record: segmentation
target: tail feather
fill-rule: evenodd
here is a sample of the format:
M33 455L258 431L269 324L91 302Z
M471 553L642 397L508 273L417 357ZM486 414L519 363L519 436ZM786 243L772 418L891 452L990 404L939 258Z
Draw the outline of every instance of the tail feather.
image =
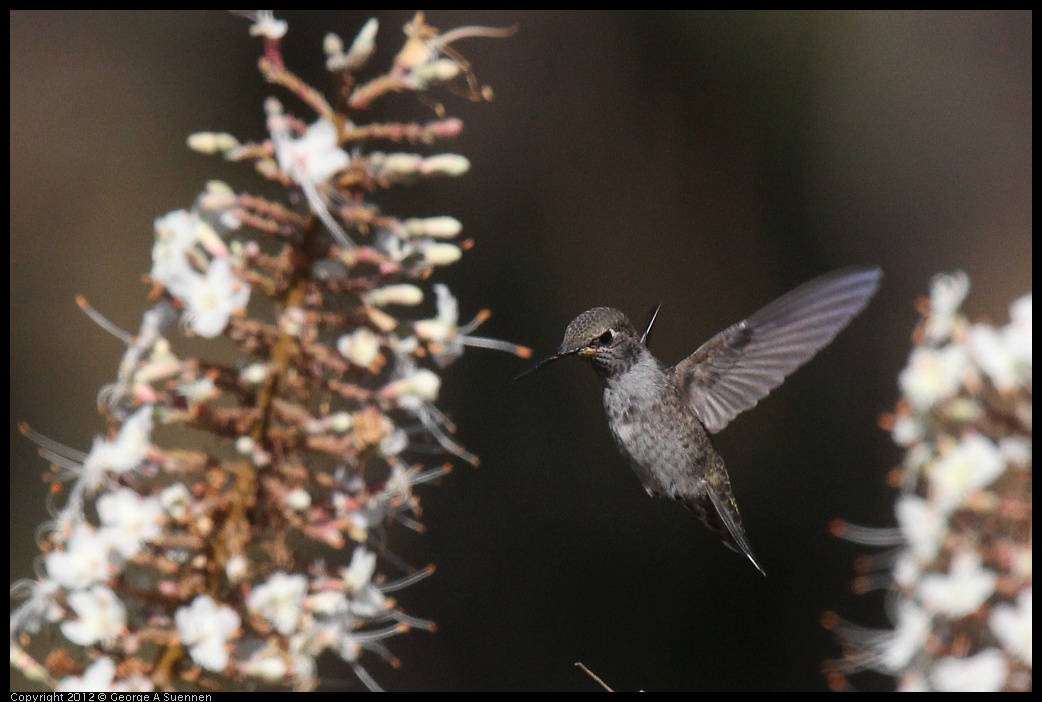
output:
M684 500L684 503L698 515L703 524L719 537L726 546L736 552L744 554L765 577L766 572L753 554L752 550L743 528L737 505L731 492L729 483L725 476L723 485L707 484L705 490L698 496L693 499Z

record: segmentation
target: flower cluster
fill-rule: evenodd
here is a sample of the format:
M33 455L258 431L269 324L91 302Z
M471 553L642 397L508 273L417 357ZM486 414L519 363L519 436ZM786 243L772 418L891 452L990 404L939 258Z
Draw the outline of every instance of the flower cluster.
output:
M361 118L376 101L391 93L423 93L442 84L478 101L491 96L451 44L463 38L506 36L510 31L468 26L440 34L419 14L405 26L406 41L389 70L364 83L355 77L372 56L379 23L369 20L348 48L335 34L326 37L327 68L338 85L334 105L284 66L280 42L288 26L269 12L256 12L249 32L264 41L261 75L302 101L316 116L307 122L288 113L274 97L265 102L268 139L246 144L225 133L199 133L188 138L191 149L254 165L260 174L286 191L282 202L233 190L222 182L209 182L192 207L156 219L151 272L154 303L135 334L123 333L81 299L83 309L127 346L115 378L97 397L112 430L82 454L23 427L54 467L54 516L38 533L43 552L37 580L16 583L11 594L25 599L11 615L11 664L27 677L63 691L214 690L260 686L304 690L318 686L318 658L327 653L344 661L370 689L380 687L361 663L371 653L398 664L383 642L411 628L433 629L433 623L404 613L389 594L434 572L407 568L385 548L384 529L393 522L419 529L417 485L439 478L452 466L410 463L410 456L440 452L478 463L453 437L455 427L436 406L441 380L437 372L470 345L529 355L523 347L472 335L488 312L461 326L457 300L443 283L427 284L435 269L458 261L470 242L457 243L463 225L445 214L402 218L383 212L372 196L392 186L464 174L470 161L453 153L418 154L386 148L404 144L426 149L459 133L463 125L438 106L428 123L366 123ZM169 334L178 329L190 336L228 339L239 349L237 363L178 356ZM205 432L207 450L162 447L153 433L173 424ZM407 314L430 297L429 314Z
M968 321L959 310L969 289L969 277L960 272L936 277L913 338L915 346L899 381L903 395L894 414L885 416L883 424L906 453L891 479L900 492L895 505L896 529L870 529L837 522L835 530L850 541L893 548L882 558L863 559L866 572L854 582L857 591L885 585L893 630L868 630L827 614L824 623L838 634L845 656L825 666L833 688L846 688L853 672L872 670L894 676L899 690L1030 690L1032 686L1032 515L1031 484L1032 380L1032 299L1030 293L1011 304L1009 324L1001 328ZM887 574L868 572L882 563L891 569Z

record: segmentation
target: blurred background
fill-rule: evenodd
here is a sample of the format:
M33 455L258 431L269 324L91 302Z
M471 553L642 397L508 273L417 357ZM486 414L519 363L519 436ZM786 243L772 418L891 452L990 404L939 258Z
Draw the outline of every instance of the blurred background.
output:
M852 595L853 560L864 551L829 535L831 519L890 526L893 495L884 477L901 456L876 419L892 406L916 317L914 304L935 272L964 269L973 283L966 310L1001 324L1013 299L1031 289L1032 16L1030 12L445 12L427 13L435 27L520 25L509 40L466 40L455 45L496 93L495 102L475 105L446 94L447 113L464 118L464 135L444 148L470 157L473 171L461 178L399 190L380 202L396 215L456 215L477 246L442 276L459 298L462 320L488 306L495 314L480 332L552 352L573 316L594 305L617 306L639 321L661 299L653 352L671 365L714 334L801 282L842 265L879 264L887 275L877 299L826 351L718 437L753 548L769 575L764 578L677 505L649 498L612 445L595 375L579 363L558 363L518 383L512 379L526 364L508 355L471 349L445 373L441 405L458 422L461 442L483 460L422 491L426 534L391 529L391 548L414 566L436 563L437 575L397 595L406 612L436 620L438 633L415 632L390 641L401 670L369 658L367 670L390 690L595 690L597 686L573 665L580 660L617 690L825 689L819 666L839 651L818 620L825 609L873 627L885 625L881 596ZM94 409L96 391L114 377L122 346L79 313L73 297L80 292L121 327L135 331L145 308L154 218L190 203L211 177L250 190L260 181L251 168L188 152L184 137L199 130L229 131L244 140L265 138L262 100L273 93L308 121L312 117L255 72L261 41L248 36L245 20L218 12L11 13L11 499L11 580L32 575L35 526L46 518L45 464L15 428L19 421L83 451L105 425ZM325 89L321 37L333 30L350 42L368 14L290 11L285 54L290 67ZM411 13L383 12L374 67L387 67Z

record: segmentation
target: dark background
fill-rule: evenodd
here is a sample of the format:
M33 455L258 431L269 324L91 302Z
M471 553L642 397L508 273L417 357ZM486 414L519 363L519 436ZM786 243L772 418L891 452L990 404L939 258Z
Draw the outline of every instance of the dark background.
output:
M838 651L817 620L829 608L863 624L883 625L881 598L849 593L853 559L863 550L828 535L830 519L890 526L893 494L883 480L900 455L875 420L893 404L916 316L912 305L936 272L964 268L973 282L968 311L1005 323L1008 303L1031 288L1031 13L893 13L431 12L428 21L445 30L462 24L521 25L511 40L466 40L456 45L497 93L493 104L475 105L446 96L448 112L465 118L465 134L446 148L469 156L474 168L466 177L398 191L382 201L391 213L456 215L478 245L443 276L459 299L464 320L487 305L495 315L480 331L551 352L571 317L591 306L612 305L641 320L652 302L663 299L653 350L673 364L719 330L806 279L843 265L875 262L887 273L879 297L826 352L719 436L751 542L769 577L723 547L681 507L648 498L611 444L594 375L578 363L558 364L515 384L524 363L507 355L472 349L445 373L441 403L459 424L461 441L483 461L423 490L425 535L392 529L394 550L414 565L437 564L436 576L398 595L407 612L437 620L438 634L412 633L389 642L404 664L398 672L371 657L366 668L389 690L593 690L596 686L572 665L580 660L619 690L823 689L820 664ZM113 378L122 348L77 311L73 295L81 293L122 327L136 331L145 300L154 218L189 204L210 177L256 189L252 169L188 152L183 139L194 130L226 130L243 139L264 139L262 100L273 93L308 121L313 118L254 71L261 42L248 36L246 22L223 13L11 13L11 579L32 574L33 530L45 517L44 463L16 430L18 420L84 451L104 425L94 409L96 390ZM325 89L320 40L331 29L350 42L366 14L286 12L288 65ZM376 66L387 67L409 14L388 12L381 19Z

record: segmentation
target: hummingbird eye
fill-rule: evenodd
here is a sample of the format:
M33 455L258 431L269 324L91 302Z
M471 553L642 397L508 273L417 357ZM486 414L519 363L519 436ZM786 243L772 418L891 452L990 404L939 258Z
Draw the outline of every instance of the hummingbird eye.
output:
M602 346L606 346L610 344L614 338L614 334L612 330L607 330L596 339L596 344Z

